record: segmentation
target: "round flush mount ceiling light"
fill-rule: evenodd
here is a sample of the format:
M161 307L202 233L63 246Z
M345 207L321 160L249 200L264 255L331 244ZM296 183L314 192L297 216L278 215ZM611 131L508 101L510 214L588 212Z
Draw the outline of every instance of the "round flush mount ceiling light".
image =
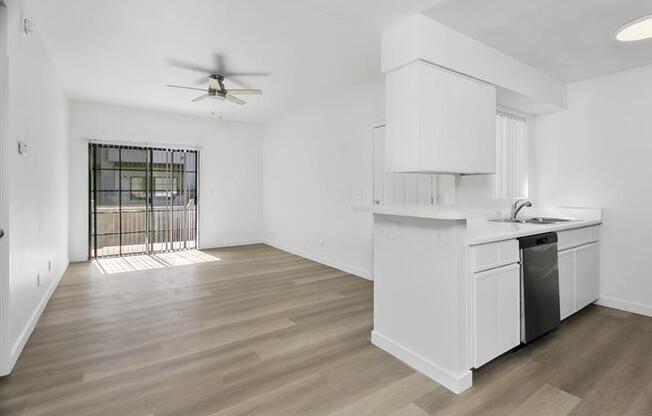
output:
M652 38L652 15L647 15L631 21L619 28L616 35L616 39L623 42L628 42Z

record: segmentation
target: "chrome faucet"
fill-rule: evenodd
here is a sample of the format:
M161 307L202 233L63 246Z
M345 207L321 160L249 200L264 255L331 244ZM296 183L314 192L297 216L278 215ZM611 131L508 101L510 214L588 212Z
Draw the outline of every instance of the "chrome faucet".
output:
M516 218L521 209L525 207L531 207L532 205L531 201L521 199L516 201L512 204L511 209L510 220L514 221Z

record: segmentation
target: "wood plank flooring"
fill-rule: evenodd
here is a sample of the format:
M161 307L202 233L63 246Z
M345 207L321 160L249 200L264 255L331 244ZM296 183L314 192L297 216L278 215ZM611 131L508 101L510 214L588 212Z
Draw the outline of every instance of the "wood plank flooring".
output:
M362 415L418 416L433 415L625 415L652 415L652 319L594 305L563 323L561 329L532 344L499 358L474 374L474 387L457 397L369 343L372 326L372 283L345 273L263 245L205 251L220 261L117 274L102 274L92 263L71 264L11 375L0 379L0 416L88 416L109 415L113 416Z

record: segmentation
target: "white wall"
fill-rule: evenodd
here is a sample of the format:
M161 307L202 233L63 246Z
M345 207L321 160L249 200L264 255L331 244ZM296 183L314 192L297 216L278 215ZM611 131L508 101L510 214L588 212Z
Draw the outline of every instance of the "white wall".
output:
M199 198L199 216L200 248L260 242L262 238L262 126L258 124L233 122L104 104L96 104L78 101L70 101L70 261L82 261L88 259L88 139L98 139L147 144L168 144L200 146Z
M652 217L649 210L652 205L652 116L652 65L568 85L568 110L534 119L532 126L533 150L536 166L532 167L536 179L537 201L550 205L604 207L604 222L601 233L601 302L608 305L652 315L652 279L649 274L652 269Z
M9 99L4 161L6 165L9 199L9 220L6 229L9 246L9 291L8 314L4 315L6 328L1 375L9 371L20 353L45 305L68 263L68 164L67 101L48 54L37 33L27 36L22 33L22 14L30 15L21 1L6 1L8 8ZM29 154L21 157L16 150L16 144L19 139L29 144ZM48 271L48 261L52 261L52 268ZM36 275L40 274L40 285Z
M265 240L273 245L304 256L312 258L362 276L370 277L372 268L372 218L369 211L354 209L350 194L363 191L370 204L372 185L372 125L384 117L384 81L380 78L345 89L323 100L287 115L266 125L263 156L263 181Z
M263 186L265 241L272 245L363 277L372 277L373 221L371 209L360 209L360 205L373 203L373 126L384 119L384 78L373 80L346 89L341 93L295 111L265 126L263 156ZM461 208L501 212L508 210L511 201L491 199L492 181L488 175L464 176L440 175L439 201L453 201Z

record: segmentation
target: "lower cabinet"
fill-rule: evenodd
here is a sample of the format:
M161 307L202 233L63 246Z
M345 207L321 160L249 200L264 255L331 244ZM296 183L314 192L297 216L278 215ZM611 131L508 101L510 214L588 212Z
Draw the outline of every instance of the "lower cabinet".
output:
M599 243L595 242L570 249L563 250L558 253L559 281L560 299L560 318L564 319L572 314L594 302L599 298Z
M575 278L576 306L577 310L581 309L599 299L599 245L597 242L576 248L576 274Z
M558 252L559 289L560 305L560 317L562 320L569 316L576 311L575 300L575 275L576 261L575 250L570 249Z
M474 367L477 368L520 344L520 272L519 263L482 272L473 274L474 306L474 320L475 324L474 337Z
M473 367L477 368L520 344L520 266L518 262L518 246L517 239L474 246L471 256L470 266L472 273L473 307ZM558 257L560 307L560 318L564 319L597 300L599 296L599 258L598 227L590 227L559 232L561 245ZM508 262L512 264L503 265Z

